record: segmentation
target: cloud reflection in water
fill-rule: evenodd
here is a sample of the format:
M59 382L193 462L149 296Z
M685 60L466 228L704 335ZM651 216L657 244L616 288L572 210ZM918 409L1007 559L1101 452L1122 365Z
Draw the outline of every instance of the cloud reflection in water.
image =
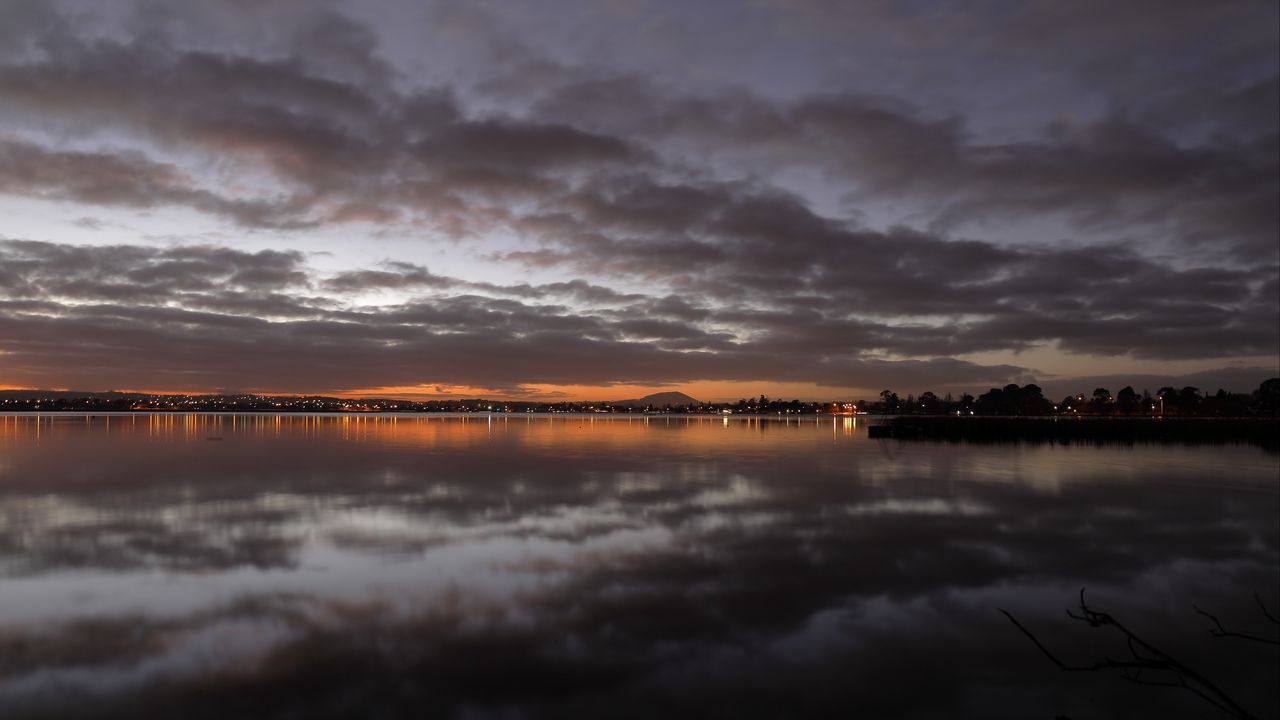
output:
M1268 683L1278 658L1206 638L1189 603L1209 606L1240 624L1254 620L1251 592L1275 587L1277 578L1276 458L1255 448L982 446L879 442L829 419L777 422L682 418L141 416L0 418L0 703L20 716L128 716L143 709L193 716L374 715L506 716L799 715L978 715L1008 717L1190 711L1183 698L1098 677L1065 676L1050 668L992 609L1009 606L1064 652L1099 655L1098 639L1061 624L1061 609L1084 584L1099 602L1224 679L1263 714L1280 706Z

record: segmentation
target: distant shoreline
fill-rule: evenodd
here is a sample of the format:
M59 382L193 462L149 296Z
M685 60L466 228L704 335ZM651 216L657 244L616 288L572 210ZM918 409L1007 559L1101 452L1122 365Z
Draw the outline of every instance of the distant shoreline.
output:
M810 423L852 421L865 428L870 439L980 444L1167 444L1194 445L1246 444L1280 452L1280 418L1263 417L1054 416L952 416L836 414L728 414L685 412L502 412L492 411L446 412L400 411L372 412L352 411L156 409L134 410L60 409L42 410L0 410L0 417L69 417L102 418L157 415L307 416L337 418L448 418L502 420L522 418L626 420L673 419L722 420L728 422L798 422Z

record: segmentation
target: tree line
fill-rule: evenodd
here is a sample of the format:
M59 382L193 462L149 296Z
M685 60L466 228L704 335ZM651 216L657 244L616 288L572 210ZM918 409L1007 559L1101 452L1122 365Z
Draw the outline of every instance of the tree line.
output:
M1166 386L1153 393L1145 389L1140 393L1131 386L1126 386L1114 394L1108 388L1098 387L1090 394L1069 395L1056 402L1046 397L1039 386L1010 384L1000 388L994 388L976 397L966 393L955 399L950 393L941 398L931 391L902 398L892 390L883 390L876 401L859 401L858 408L873 414L1036 416L1060 415L1117 416L1218 417L1280 417L1280 378L1270 378L1250 393L1234 393L1221 389L1211 394L1192 386L1177 388Z
M1280 378L1270 378L1251 393L1231 393L1221 389L1211 395L1193 387L1163 387L1154 393L1126 386L1113 395L1109 389L1098 387L1090 394L1069 395L1054 403L1036 384L1010 384L975 396L966 393L956 397L949 393L941 397L930 390L903 398L891 390L883 390L876 401L826 402L775 399L764 395L735 402L645 405L586 402L529 402L477 399L413 401L388 399L349 399L318 396L199 395L154 395L134 393L110 393L79 397L69 393L53 393L0 391L0 411L81 411L280 412L503 412L713 413L777 415L804 415L860 412L888 415L1089 416L1248 417L1280 417Z

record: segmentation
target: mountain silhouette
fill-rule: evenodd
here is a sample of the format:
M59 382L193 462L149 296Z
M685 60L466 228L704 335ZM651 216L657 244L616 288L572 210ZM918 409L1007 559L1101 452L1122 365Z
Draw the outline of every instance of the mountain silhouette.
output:
M661 392L634 399L611 401L609 405L632 407L643 407L651 405L656 408L671 406L698 405L699 401L681 392Z

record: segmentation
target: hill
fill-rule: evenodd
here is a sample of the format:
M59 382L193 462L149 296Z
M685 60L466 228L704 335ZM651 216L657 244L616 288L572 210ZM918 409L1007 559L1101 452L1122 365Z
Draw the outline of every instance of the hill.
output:
M143 393L126 393L115 391L92 392L88 391L72 391L29 389L13 389L11 390L0 390L0 399L26 400L49 399L63 399L68 400L85 398L100 399L131 399L149 397Z
M661 392L634 399L612 401L608 403L615 406L632 407L643 407L651 405L656 408L661 408L671 406L677 407L700 404L698 400L680 392Z

